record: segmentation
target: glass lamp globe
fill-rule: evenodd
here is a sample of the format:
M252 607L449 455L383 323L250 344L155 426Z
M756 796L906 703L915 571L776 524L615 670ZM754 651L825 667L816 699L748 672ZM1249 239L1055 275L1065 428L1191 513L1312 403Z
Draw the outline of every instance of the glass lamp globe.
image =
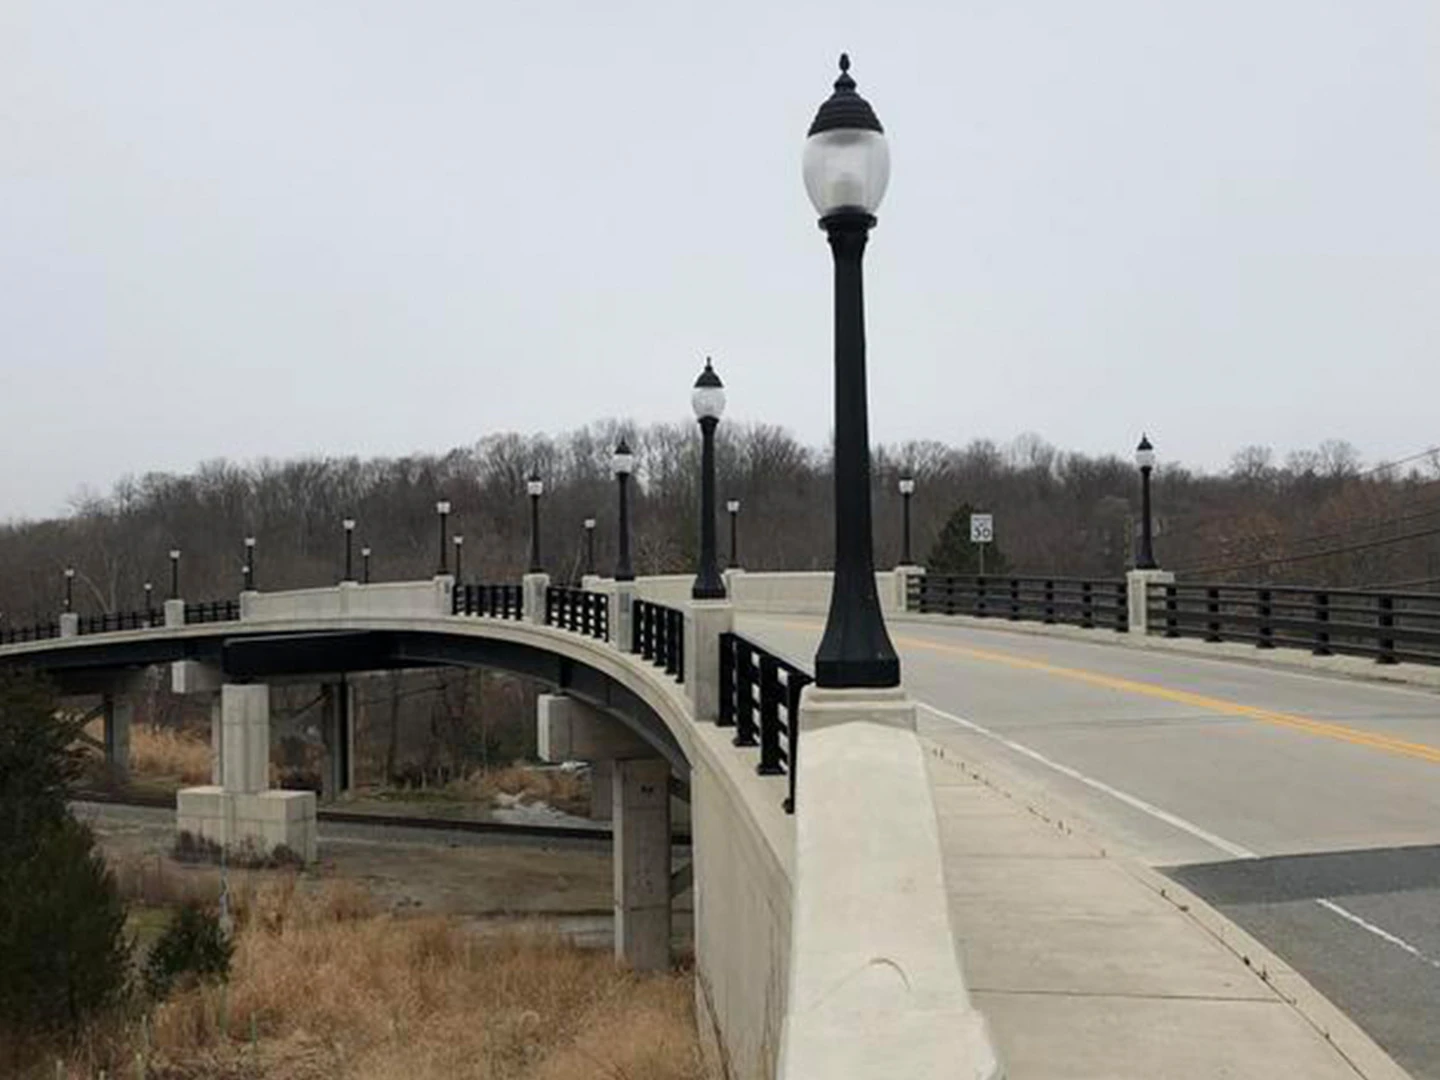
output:
M178 560L181 553L179 549L171 549L169 552L169 556L171 560Z
M527 483L527 492L530 496L537 497L543 494L544 487L543 482L538 475L532 474Z
M246 548L254 548L256 545L256 538L252 536L249 536L244 539L244 544Z
M848 55L842 54L840 61L841 74L834 83L834 93L821 106L809 131L802 162L802 171L807 193L821 218L844 210L873 215L882 200L888 185L890 166L888 143L872 108L856 91L856 84L848 73L850 64Z
M732 499L727 501L727 511L732 514L738 513L741 507L740 501L737 499Z
M453 537L453 542L456 547L459 547L463 545L464 539L463 535L458 534Z
M707 357L704 369L696 380L692 393L692 406L698 419L707 419L718 420L723 413L725 405L725 395L722 383L712 366L711 358Z
M899 490L901 494L906 495L914 494L915 486L915 482L913 478L906 477L899 480Z
M342 525L345 531L349 532L354 530L356 526L356 520L348 518L343 520Z
M1156 459L1155 452L1146 435L1142 435L1142 439L1136 448L1135 459L1137 467L1141 469L1149 469L1154 467Z
M451 503L447 500L439 500L436 504L436 510L438 514L445 515L450 513L451 507Z
M612 468L616 476L628 475L633 471L634 463L634 457L626 441L622 438L616 447L612 457Z
M584 528L588 530L595 530L597 522L595 518L592 517L584 519Z

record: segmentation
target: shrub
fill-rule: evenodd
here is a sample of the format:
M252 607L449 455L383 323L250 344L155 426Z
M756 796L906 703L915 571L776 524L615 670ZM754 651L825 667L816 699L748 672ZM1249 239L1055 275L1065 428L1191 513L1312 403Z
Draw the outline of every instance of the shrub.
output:
M223 980L228 977L233 945L222 930L218 917L213 911L192 901L181 906L149 953L144 970L144 981L147 992L155 999L164 999L176 985L208 980Z

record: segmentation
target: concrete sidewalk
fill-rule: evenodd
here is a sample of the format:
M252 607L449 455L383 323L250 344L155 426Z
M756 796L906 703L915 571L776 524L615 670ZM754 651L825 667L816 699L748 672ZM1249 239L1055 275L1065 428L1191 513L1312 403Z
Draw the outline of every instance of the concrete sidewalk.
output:
M971 998L988 1021L1009 1080L1155 1080L1162 1078L1249 1080L1405 1080L1408 1074L1284 962L1184 889L1134 860L1105 850L1095 838L1074 829L1007 783L1005 768L961 756L941 739L925 738L952 921Z

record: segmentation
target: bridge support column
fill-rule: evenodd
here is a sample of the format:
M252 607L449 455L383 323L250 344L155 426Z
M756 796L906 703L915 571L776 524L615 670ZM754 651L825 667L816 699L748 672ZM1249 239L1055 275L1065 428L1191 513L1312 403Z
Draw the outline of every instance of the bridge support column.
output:
M1128 632L1133 635L1145 636L1148 632L1148 591L1151 584L1169 584L1174 582L1175 576L1173 572L1156 569L1133 569L1127 573L1127 620Z
M612 794L613 786L613 760L597 760L592 763L590 771L591 789L591 801L590 818L595 821L611 821L613 816Z
M220 693L216 692L212 699L210 709L212 764L211 785L221 785L223 781L223 752L224 748L223 731L223 713Z
M111 778L123 784L129 780L129 761L131 728L134 710L133 702L129 698L106 692L103 698L104 740L105 759Z
M525 621L537 625L543 625L545 621L546 607L546 595L550 582L549 573L528 573L522 576L522 613Z
M354 686L343 675L340 682L327 684L322 687L322 737L324 745L324 755L322 771L322 799L330 802L343 792L352 789L354 784Z
M269 770L269 686L262 684L225 684L219 689L221 784L182 789L177 796L177 829L202 841L233 849L242 854L265 857L282 847L304 862L313 862L316 855L316 800L313 792L268 790Z
M666 970L670 965L671 910L670 881L670 769L667 761L657 758L615 760L612 795L615 928L615 954L618 961L641 971Z
M692 600L687 611L684 645L684 661L685 681L696 720L712 722L719 716L720 690L720 668L719 645L720 635L733 630L733 606L728 600L708 601Z
M631 652L633 644L633 633L632 612L636 589L633 581L617 582L610 594L610 605L608 616L610 643L622 652Z

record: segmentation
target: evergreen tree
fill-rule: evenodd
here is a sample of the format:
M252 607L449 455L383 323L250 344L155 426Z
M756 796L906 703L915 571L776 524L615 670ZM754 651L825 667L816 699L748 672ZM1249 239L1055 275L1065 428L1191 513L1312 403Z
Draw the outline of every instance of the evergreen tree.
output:
M44 681L30 673L0 672L0 1045L50 1033L74 1030L89 1013L118 999L128 979L129 944L124 935L125 909L112 875L95 847L93 833L71 815L65 799L80 764L73 744L81 723L57 716L53 693Z
M975 576L980 573L978 546L970 540L970 517L976 510L972 504L964 502L953 511L931 549L926 562L926 568L930 573ZM1009 561L997 543L993 541L985 545L985 575L990 576L1003 576L1009 572Z

